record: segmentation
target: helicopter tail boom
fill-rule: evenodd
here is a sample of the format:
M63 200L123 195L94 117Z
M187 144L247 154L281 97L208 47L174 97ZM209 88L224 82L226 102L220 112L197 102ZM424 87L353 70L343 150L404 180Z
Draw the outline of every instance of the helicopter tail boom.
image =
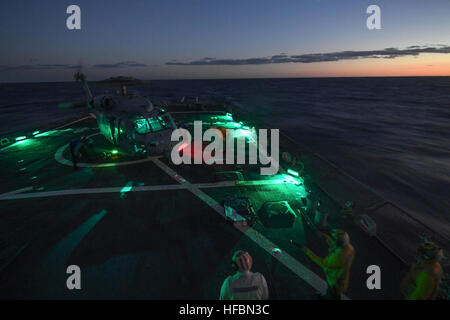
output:
M88 85L86 76L81 72L79 71L74 74L74 79L77 81L81 81L83 89L86 95L88 100L87 100L89 104L93 99L93 97Z

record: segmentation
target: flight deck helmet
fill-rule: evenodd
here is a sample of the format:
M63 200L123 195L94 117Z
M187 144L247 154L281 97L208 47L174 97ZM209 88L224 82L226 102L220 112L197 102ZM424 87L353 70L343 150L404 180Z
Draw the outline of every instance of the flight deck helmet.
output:
M443 255L443 250L433 242L429 241L426 241L419 246L418 251L419 256L425 260L429 261L431 260L435 260L439 261L442 259Z
M233 255L232 261L233 267L234 269L242 272L245 271L249 271L251 268L253 263L252 258L248 252L241 250L237 250Z
M340 229L333 229L331 232L331 236L332 238L339 247L340 245L340 247L348 245L350 243L350 239L348 233Z

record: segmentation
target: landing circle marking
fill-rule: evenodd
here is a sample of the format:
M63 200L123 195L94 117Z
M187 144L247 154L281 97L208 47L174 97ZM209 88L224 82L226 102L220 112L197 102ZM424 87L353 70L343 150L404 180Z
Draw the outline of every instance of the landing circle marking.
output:
M111 167L129 165L147 162L159 157L148 157L143 159L131 161L115 162L101 163L97 164L93 163L87 163L81 162L77 163L77 167L89 167L94 168ZM55 160L61 164L69 166L73 166L73 162L63 157L63 153L65 149L69 147L69 144L66 144L58 149L55 154ZM89 138L101 134L97 132L86 137Z

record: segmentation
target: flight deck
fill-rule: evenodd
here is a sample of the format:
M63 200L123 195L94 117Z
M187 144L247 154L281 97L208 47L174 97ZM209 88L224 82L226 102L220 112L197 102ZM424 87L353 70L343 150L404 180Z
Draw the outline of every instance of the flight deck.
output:
M0 297L9 299L218 299L222 282L232 271L230 261L234 250L245 249L253 255L253 270L262 273L267 279L271 299L315 299L315 292L325 292L326 288L323 272L288 240L293 239L305 245L321 256L327 255L327 245L316 234L313 216L308 214L310 182L305 181L304 175L295 175L281 160L278 175L262 176L258 173L261 165L185 165L175 165L165 156L141 157L122 153L100 134L95 119L88 113L79 118L5 147L0 153L2 183L0 189ZM418 234L432 234L430 230L372 191L323 159L298 147L286 137L280 136L280 152L287 150L296 155L321 196L320 210L328 213L327 227L342 228L349 233L356 252L347 299L400 299L399 284L407 262L411 262L415 252L410 250L420 241ZM223 201L237 196L249 198L258 217L253 225L226 219ZM265 203L285 201L296 217L289 227L273 227L262 219ZM88 159L79 160L77 171L73 169L69 147L70 141L84 134L93 140L93 146ZM368 265L379 265L383 273L383 290L368 290L366 286ZM82 290L68 290L66 286L66 267L77 264L82 270ZM217 112L189 113L182 111L173 113L174 120L188 126L193 118L208 121L217 116ZM367 234L355 221L359 213L368 214L376 223L376 234ZM262 126L246 115L236 112L233 121L248 126ZM349 200L353 205L351 214L344 214ZM434 235L437 242L444 246L447 239Z

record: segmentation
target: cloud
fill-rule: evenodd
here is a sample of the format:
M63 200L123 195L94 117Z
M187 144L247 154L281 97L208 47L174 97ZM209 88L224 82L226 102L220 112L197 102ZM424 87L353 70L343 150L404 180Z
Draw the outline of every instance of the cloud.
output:
M94 67L101 68L118 68L137 67L145 67L148 65L144 64L138 63L135 61L126 61L122 62L118 62L113 64L98 64L94 65Z
M174 61L166 62L166 65L183 66L216 65L256 65L280 63L312 63L338 61L342 60L363 59L374 58L393 59L406 56L417 56L424 53L433 53L450 54L450 46L446 45L436 45L434 46L410 46L403 49L393 48L387 48L379 50L357 51L343 51L328 53L316 53L297 55L288 55L283 53L269 57L252 58L244 59L225 59L205 58L198 60L187 62L182 62Z
M63 64L27 64L29 65L6 66L0 66L0 72L22 71L33 70L53 70L74 69L78 69L82 66L79 65ZM126 61L110 64L97 64L92 67L98 68L116 68L139 67L146 67L146 64L137 63L136 61Z
M0 68L0 72L16 71L33 70L41 70L62 69L77 69L81 67L79 65L59 64L35 64L33 65L29 65L7 66L1 66Z

